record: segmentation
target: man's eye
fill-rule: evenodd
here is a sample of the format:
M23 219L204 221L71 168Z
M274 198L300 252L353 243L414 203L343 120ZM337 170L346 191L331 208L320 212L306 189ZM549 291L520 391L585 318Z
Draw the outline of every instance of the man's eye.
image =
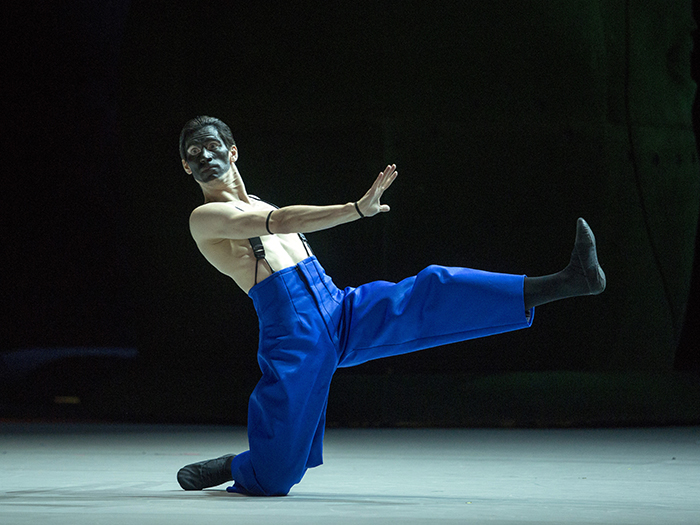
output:
M195 155L199 154L200 150L199 148L193 147L194 148L190 148L189 153L191 155Z
M220 144L217 142L209 142L211 143L207 143L206 147L210 150L214 150L218 148Z

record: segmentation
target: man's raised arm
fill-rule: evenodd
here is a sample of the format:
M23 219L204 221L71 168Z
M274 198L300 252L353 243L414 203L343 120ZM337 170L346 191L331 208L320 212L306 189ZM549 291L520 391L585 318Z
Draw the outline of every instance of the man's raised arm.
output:
M242 211L223 203L212 203L195 209L190 218L190 227L193 237L198 241L225 239L245 239L269 234L306 233L330 228L365 217L369 217L390 210L389 206L380 202L382 194L394 181L398 173L395 165L390 165L379 174L372 186L360 200L341 205L316 206L300 205L293 205L270 211L266 210Z

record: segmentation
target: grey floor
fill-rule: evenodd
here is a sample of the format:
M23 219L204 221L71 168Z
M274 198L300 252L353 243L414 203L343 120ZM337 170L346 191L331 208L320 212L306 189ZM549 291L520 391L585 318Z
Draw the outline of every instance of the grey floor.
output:
M700 427L583 430L395 429L328 430L325 445L325 465L311 470L286 498L249 498L225 493L225 486L200 492L182 492L174 475L183 464L246 449L246 430L240 427L197 427L117 425L51 425L0 423L0 524L230 524L465 523L514 524L518 523L613 524L700 524Z

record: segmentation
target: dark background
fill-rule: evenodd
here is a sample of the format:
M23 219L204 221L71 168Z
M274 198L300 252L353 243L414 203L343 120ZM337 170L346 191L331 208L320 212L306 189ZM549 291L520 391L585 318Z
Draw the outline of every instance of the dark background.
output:
M183 123L200 113L218 116L231 125L240 151L238 165L249 191L279 205L342 203L359 198L385 163L396 162L401 176L385 197L392 213L308 236L319 258L340 288L376 279L399 280L432 263L536 275L557 271L567 263L578 215L586 217L596 233L610 288L602 295L539 307L532 329L340 370L333 385L328 419L334 425L587 425L700 423L700 350L693 329L700 317L700 276L694 254L700 201L695 90L697 34L689 1L616 2L603 0L466 3L380 2L369 8L351 2L259 5L255 3L182 3L72 0L61 4L34 3L4 17L8 45L3 85L5 181L3 199L2 345L0 349L0 416L141 421L245 423L247 398L259 376L256 360L257 321L249 299L202 258L188 234L188 213L201 202L201 192L180 166L176 142Z

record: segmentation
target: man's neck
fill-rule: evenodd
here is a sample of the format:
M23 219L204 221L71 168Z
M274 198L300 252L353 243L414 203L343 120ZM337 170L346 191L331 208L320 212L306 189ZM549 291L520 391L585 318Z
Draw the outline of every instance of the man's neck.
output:
M245 186L239 173L234 164L228 172L221 177L206 183L199 183L204 195L205 203L214 202L224 202L241 201L249 204L250 202Z

